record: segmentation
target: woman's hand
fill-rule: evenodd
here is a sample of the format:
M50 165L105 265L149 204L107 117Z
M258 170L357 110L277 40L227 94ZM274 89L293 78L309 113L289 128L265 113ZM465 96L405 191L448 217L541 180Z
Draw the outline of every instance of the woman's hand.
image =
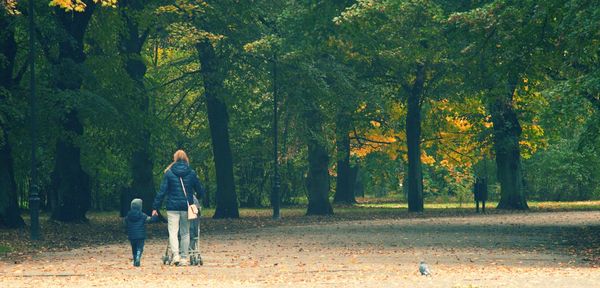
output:
M158 216L158 214L157 210L152 210L152 216Z

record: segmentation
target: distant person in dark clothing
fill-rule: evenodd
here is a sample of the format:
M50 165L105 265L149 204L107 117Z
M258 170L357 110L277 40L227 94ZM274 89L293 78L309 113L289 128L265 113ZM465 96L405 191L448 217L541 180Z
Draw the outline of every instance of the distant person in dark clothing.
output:
M479 202L482 202L482 213L485 213L485 203L487 200L488 195L487 182L487 178L477 177L473 188L474 196L476 204L476 211L478 214L479 210Z
M125 222L127 226L127 230L128 238L131 244L133 259L133 265L137 267L140 266L141 259L143 251L146 234L145 223L153 221L151 217L142 212L142 200L136 198L131 201L131 209L128 213L125 218Z

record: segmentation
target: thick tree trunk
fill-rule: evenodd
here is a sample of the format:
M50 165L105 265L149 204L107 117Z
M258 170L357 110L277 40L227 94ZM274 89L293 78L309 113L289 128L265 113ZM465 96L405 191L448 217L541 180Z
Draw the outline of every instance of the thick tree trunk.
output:
M516 81L512 81L509 85L509 92L496 98L491 106L490 112L492 117L494 138L494 147L496 154L497 175L501 188L501 197L497 209L506 209L527 210L528 206L525 197L522 182L522 172L519 142L522 130L513 106L512 98L516 85Z
M5 90L10 91L13 85L13 73L17 48L14 32L14 24L10 16L6 15L4 11L0 11L0 53L3 57L0 63L0 83ZM1 92L0 97L4 98L6 91Z
M85 214L90 208L91 192L88 175L82 170L80 150L71 140L61 137L56 144L55 166L52 175L52 199L57 202L52 203L52 219L68 222L75 221L86 221ZM86 1L87 6L85 12L79 13L70 13L58 8L54 11L65 34L59 44L59 55L55 84L57 89L75 94L79 92L83 81L80 71L86 57L83 47L84 35L96 4L92 2ZM67 134L79 136L83 135L83 128L76 108L72 108L64 117L62 125Z
M2 133L0 137L0 176L0 224L10 228L18 228L23 227L25 223L21 217L17 197L16 185L14 177L14 163L12 157L12 151L9 139L9 131L8 127L9 121L3 122L0 119L0 126ZM10 22L9 17L4 11L0 11L0 58L3 59L0 63L0 102L7 98L7 93L10 93L14 87L13 73L17 46L14 37L14 26Z
M130 204L133 199L134 199L133 194L130 187L121 187L119 191L120 197L120 217L125 217L130 209Z
M5 139L4 144L0 146L0 163L4 163L0 167L0 223L9 228L18 228L23 227L25 223L20 214L20 210L17 199L16 183L14 178L13 163L10 144L6 138ZM8 137L8 131L3 128L4 137Z
M310 131L308 138L308 156L309 168L307 181L308 197L309 202L306 215L329 215L333 214L333 209L329 201L330 179L328 170L329 158L326 147L320 139L316 139L314 135L323 135L322 121L317 110L304 115Z
M201 64L201 72L204 82L205 96L210 130L215 164L217 182L216 201L216 209L213 218L239 218L239 213L233 173L233 163L230 145L228 127L228 113L227 108L221 97L224 90L223 83L225 76L216 54L212 45L207 40L197 44L197 50Z
M228 116L225 104L219 99L211 95L210 89L205 87L209 125L210 126L217 181L216 204L216 210L214 216L215 219L222 218L239 218L238 206L233 173L233 164L231 150L229 145L228 124Z
M349 115L345 115L339 114L337 122L336 140L337 152L337 171L336 190L333 202L336 203L352 204L356 203L354 192L354 186L353 177L351 176L350 157L350 142L349 133L351 125L351 119Z
M59 140L56 149L55 169L52 175L52 185L54 189L55 195L52 212L51 219L68 222L77 221L86 221L85 213L89 210L91 202L91 193L89 176L82 170L80 158L80 148L69 141ZM66 115L66 119L63 126L66 131L72 132L76 135L81 136L83 132L83 127L80 122L76 110L73 110Z
M133 197L143 199L143 211L149 214L152 210L152 204L155 193L155 188L153 174L153 162L149 150L149 146L147 137L143 137L147 139L143 141L141 149L133 153L131 165L133 179L132 183L131 192Z
M129 76L135 83L136 107L140 115L148 115L149 111L149 98L144 83L147 67L142 57L141 52L143 46L147 38L148 30L141 32L138 24L131 16L127 14L127 10L123 10L122 15L126 25L124 32L121 35L121 53L124 58L125 70ZM143 199L143 211L149 214L152 209L152 202L155 195L155 188L153 174L153 159L151 155L151 147L150 143L151 133L143 123L135 123L134 134L139 141L130 163L131 171L133 178L131 190L131 197ZM130 4L129 9L140 10L143 8L142 3L126 3L122 5Z
M421 109L420 104L423 91L425 72L425 68L423 64L418 64L417 68L415 81L408 94L407 105L406 128L407 141L408 159L408 209L412 212L423 212L423 192L422 169L420 145L421 139Z

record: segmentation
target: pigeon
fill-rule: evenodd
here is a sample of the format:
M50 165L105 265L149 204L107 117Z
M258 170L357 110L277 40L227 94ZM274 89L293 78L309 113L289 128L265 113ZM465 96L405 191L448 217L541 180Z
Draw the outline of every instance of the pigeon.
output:
M431 276L431 272L427 264L423 261L421 261L419 267L419 272L424 276Z

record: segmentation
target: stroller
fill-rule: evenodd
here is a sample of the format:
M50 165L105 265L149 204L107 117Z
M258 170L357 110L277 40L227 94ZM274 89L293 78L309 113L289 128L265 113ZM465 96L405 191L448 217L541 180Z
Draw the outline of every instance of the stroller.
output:
M198 208L198 216L196 219L190 220L189 235L190 233L190 241L188 253L190 264L191 266L203 265L203 261L201 256L199 247L200 227L201 206L200 206L199 202L195 196L193 196L194 202ZM168 243L167 242L167 247L163 256L162 259L164 265L170 265L173 260L173 254Z

